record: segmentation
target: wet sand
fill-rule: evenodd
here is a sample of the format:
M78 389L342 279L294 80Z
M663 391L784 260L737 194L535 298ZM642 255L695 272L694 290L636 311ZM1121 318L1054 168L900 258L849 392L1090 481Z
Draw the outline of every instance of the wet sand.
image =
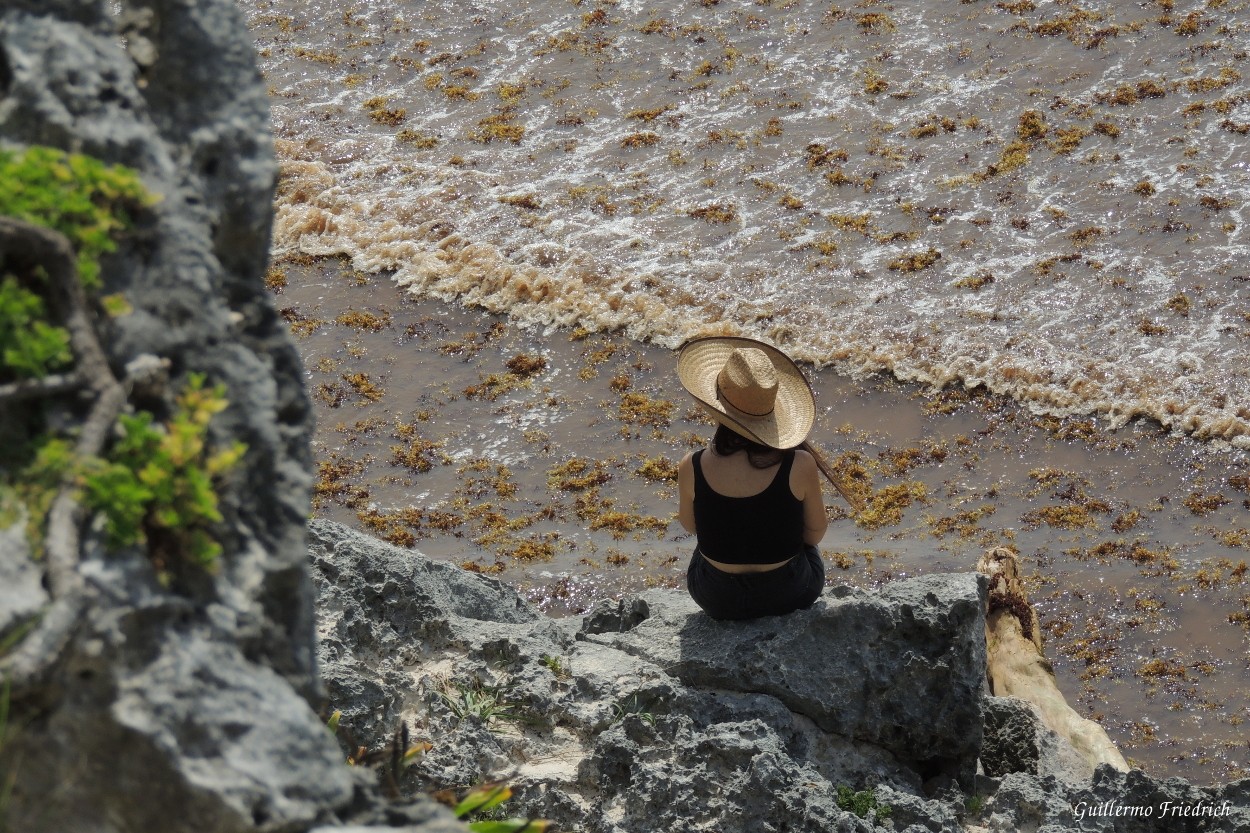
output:
M1003 399L961 388L932 392L878 375L852 380L823 370L811 373L820 408L813 437L871 502L857 521L831 488L826 497L833 523L821 548L831 582L865 586L926 572L971 570L983 548L1005 543L1020 550L1061 688L1080 713L1100 720L1131 762L1158 776L1178 775L1202 784L1232 779L1250 773L1250 750L1242 724L1250 714L1247 649L1250 588L1246 581L1250 471L1242 453L1169 435L1156 424L1139 421L1113 432L1093 419L1038 417ZM705 442L712 429L674 380L674 352L609 334L521 328L500 317L408 296L385 275L357 273L338 259L295 257L270 270L276 303L296 334L318 416L316 513L515 584L553 616L581 612L596 600L655 586L681 587L692 542L676 522L675 464L686 451Z

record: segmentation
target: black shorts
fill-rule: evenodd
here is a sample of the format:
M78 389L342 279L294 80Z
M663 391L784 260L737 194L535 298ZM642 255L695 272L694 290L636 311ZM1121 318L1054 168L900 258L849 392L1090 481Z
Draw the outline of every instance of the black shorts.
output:
M726 620L750 619L765 616L780 615L811 606L823 590L825 574L822 560L816 547L808 545L784 566L769 571L754 573L728 573L710 565L696 549L687 570L687 588L695 602L712 618Z

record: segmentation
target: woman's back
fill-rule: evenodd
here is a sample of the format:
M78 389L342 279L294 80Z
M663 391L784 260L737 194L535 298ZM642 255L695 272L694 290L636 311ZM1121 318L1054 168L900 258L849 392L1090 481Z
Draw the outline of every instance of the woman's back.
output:
M775 481L786 453L779 451L774 464L763 468L753 464L746 453L736 453L725 456L716 453L714 449L709 449L707 454L698 451L702 473L710 487L717 493L726 497L747 497L761 493ZM796 499L802 499L802 493L797 491L793 465L790 465L787 483ZM793 460L795 452L791 450L788 457Z
M699 548L705 557L724 564L770 565L786 561L802 547L804 528L803 502L793 491L791 481L795 451L782 452L780 462L766 468L757 468L751 464L744 452L722 457L713 450L696 452L691 459L694 473L694 512Z

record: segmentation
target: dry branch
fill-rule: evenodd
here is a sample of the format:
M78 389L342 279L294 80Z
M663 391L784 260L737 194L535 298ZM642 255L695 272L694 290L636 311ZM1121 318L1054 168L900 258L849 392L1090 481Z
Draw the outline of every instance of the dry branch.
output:
M1028 602L1020 577L1018 556L1010 549L999 547L986 552L978 562L976 570L990 577L989 611L986 618L987 672L992 693L1000 697L1017 697L1032 704L1044 724L1067 741L1092 769L1105 762L1121 772L1129 769L1124 757L1099 724L1077 715L1058 688L1051 664L1043 652L1036 613Z
M69 241L60 233L12 218L0 217L0 261L10 270L30 271L41 267L47 276L53 305L62 317L75 358L75 372L60 379L75 378L96 395L74 448L77 459L101 455L127 398L125 389L114 376L96 333L78 275L75 255ZM80 532L85 513L75 496L74 474L66 474L48 513L45 564L47 585L52 601L37 625L10 655L0 660L0 674L9 679L15 697L39 685L56 664L82 618L85 607L86 586L79 570ZM40 396L64 391L50 376ZM15 397L29 398L24 387Z

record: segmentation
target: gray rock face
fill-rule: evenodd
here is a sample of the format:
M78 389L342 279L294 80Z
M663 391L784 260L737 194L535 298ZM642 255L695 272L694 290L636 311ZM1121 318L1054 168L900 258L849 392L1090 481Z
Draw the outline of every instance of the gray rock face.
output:
M358 744L380 746L403 720L433 746L411 771L411 786L462 787L501 777L513 785L519 810L584 831L689 830L696 822L727 830L872 830L872 822L837 807L837 786L891 795L902 816L957 830L954 812L924 792L976 768L984 655L981 587L975 575L939 576L905 582L880 594L846 592L805 612L742 623L716 623L682 594L659 591L601 606L582 620L547 620L505 585L400 550L326 521L310 523L322 638L322 659L332 706L343 711L343 724ZM473 706L494 697L492 708Z
M975 574L926 576L888 586L878 595L839 588L828 600L784 618L770 617L746 623L723 623L700 615L685 595L655 594L644 596L652 615L625 633L588 635L583 638L645 658L695 689L722 688L770 695L828 732L883 748L926 778L942 774L957 776L971 784L981 743L981 692L985 681L984 590Z
M1068 785L1052 777L1039 777L1021 773L1008 775L985 805L981 820L986 830L998 833L1028 829L1051 832L1075 830L1123 833L1196 833L1200 831L1225 831L1232 833L1250 830L1250 778L1213 788L1198 788L1179 779L1158 781L1137 770L1121 773L1107 765L1100 765L1090 780L1079 786Z
M717 623L704 616L683 593L656 591L600 605L580 620L550 620L538 614L508 586L437 563L329 522L311 522L326 685L356 743L383 747L401 722L431 748L408 772L404 789L455 788L498 779L514 787L509 812L554 820L563 829L602 833L650 833L661 830L873 831L883 826L907 833L1204 830L1250 830L1250 780L1208 789L1102 767L1092 774L1069 765L1075 753L1046 732L1027 703L983 695L982 587L976 575L930 576L889 585L876 595L837 587L809 611L749 622ZM838 805L838 788L872 792L860 800L890 807L887 820L870 810L861 818ZM1152 805L1155 821L1103 814L1098 807ZM980 752L985 772L961 786L960 778ZM1191 813L1158 822L1164 802ZM959 691L938 697L935 680ZM853 686L845 681L854 669L865 669ZM908 728L906 719L934 724Z
M453 621L530 625L546 617L495 579L470 573L401 549L376 546L378 542L365 536L344 534L341 527L312 520L309 550L320 590L318 605L321 667L328 691L328 701L343 714L341 725L352 735L363 739L377 739L395 728L410 680L405 668L430 653L466 638L451 625Z
M1054 777L1072 785L1087 783L1095 768L1044 723L1034 707L1026 701L1010 697L987 697L984 706L985 734L981 757L981 762L985 775L999 777L1015 772Z
M241 17L231 0L8 0L0 5L0 140L7 144L44 144L134 167L149 190L163 196L102 264L102 294L122 293L134 311L96 324L115 373L145 353L169 360L170 385L143 393L142 407L161 413L193 371L226 386L230 407L213 420L214 441L247 443L246 459L230 474L223 493L224 545L220 572L183 595L160 587L143 552L105 552L89 534L80 557L89 595L86 614L46 688L17 695L0 766L15 777L6 826L13 830L221 831L306 828L351 801L357 787L335 742L309 706L321 696L315 660L314 596L306 562L304 521L309 507L311 418L296 352L263 287L276 168L269 142L266 96ZM6 624L46 601L23 541L6 533L0 540L1 622Z

